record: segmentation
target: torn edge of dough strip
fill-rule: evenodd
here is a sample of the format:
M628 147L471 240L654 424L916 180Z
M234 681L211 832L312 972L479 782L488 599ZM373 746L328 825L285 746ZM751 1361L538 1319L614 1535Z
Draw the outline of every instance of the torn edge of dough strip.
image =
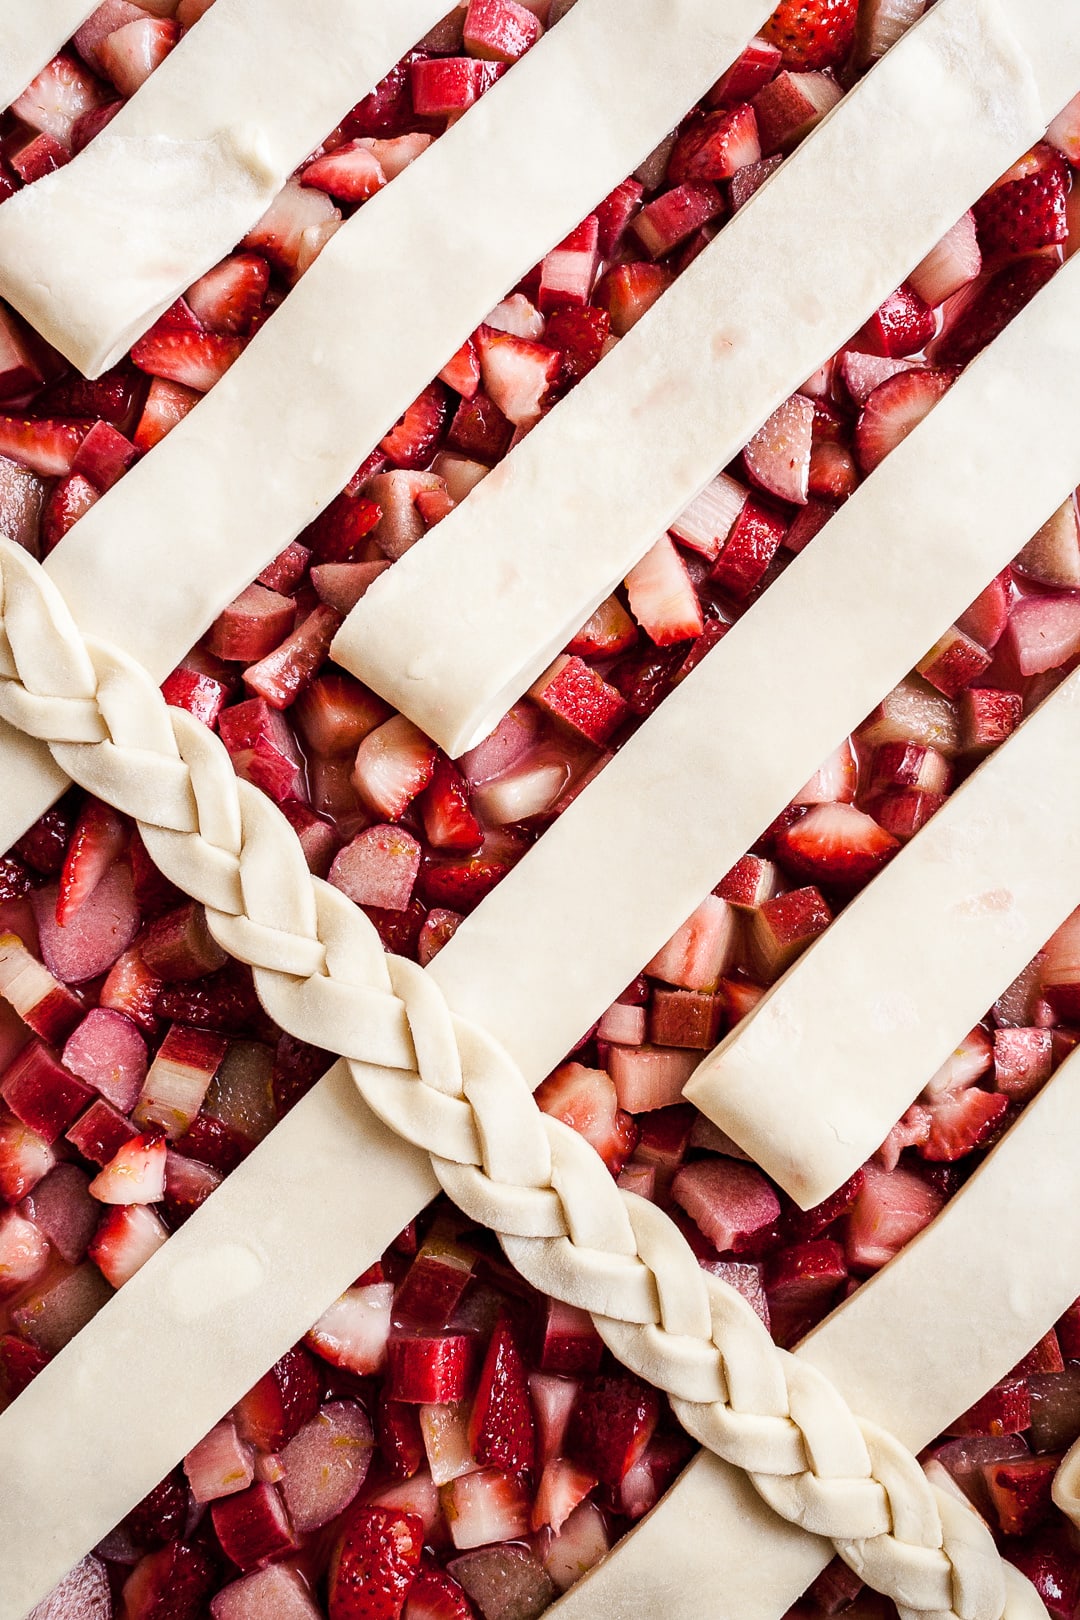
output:
M339 1063L169 1242L0 1417L0 1468L21 1487L0 1498L0 1620L17 1620L124 1515L302 1333L323 1307L372 1262L437 1189L426 1158L388 1133L361 1104L344 1064ZM1080 1059L1073 1057L942 1216L822 1328L805 1350L839 1382L856 1408L918 1444L980 1396L1047 1329L1080 1289L1080 1203L1063 1215L1056 1192L1080 1115ZM647 1569L657 1523L666 1537L689 1534L702 1511L724 1530L729 1552L724 1617L776 1620L831 1556L831 1549L776 1519L737 1472L711 1459L698 1459L654 1515L589 1578L599 1584L565 1600L567 1612L645 1620L655 1612L657 1568ZM667 1562L679 1584L663 1587L675 1617L697 1620L700 1590L684 1564ZM147 1420L115 1425L118 1408ZM904 1376L918 1360L920 1380ZM619 1595L609 1610L609 1581ZM962 1328L965 1355L954 1352Z
M828 1197L879 1147L892 1126L1000 992L1031 960L1080 899L1080 672L1075 672L973 775L696 1071L685 1096L737 1142L806 1209ZM1080 455L1071 474L1080 479Z
M338 633L333 655L456 756L483 738L689 501L738 452L772 411L841 346L953 223L1043 130L1080 82L1080 17L1063 15L1059 0L1004 0L993 5L942 0L884 58L746 205L602 363L459 506L373 585ZM1032 32L1021 41L1012 27L1019 13Z
M0 108L7 108L27 87L46 64L97 8L101 0L5 0L0 15Z
M827 1374L860 1415L879 1423L915 1450L927 1444L1020 1359L1070 1304L1080 1283L1080 1201L1061 1197L1076 1172L1070 1146L1080 1125L1080 1058L1073 1055L937 1220L806 1339L796 1351ZM831 1544L800 1533L765 1509L744 1475L702 1452L648 1517L550 1612L560 1620L645 1620L662 1611L669 1620L700 1620L702 1591L708 1591L710 1620L779 1620L832 1558Z
M446 13L448 0L278 0L217 0L98 137L68 164L12 197L0 212L0 291L29 322L86 375L95 376L122 356L177 296L230 251L265 212L292 172L356 103Z
M229 372L183 421L80 520L46 561L83 631L114 641L163 679L226 606L346 484L360 463L504 294L644 156L735 58L769 10L768 0L623 0L583 0L438 142L344 225ZM8 847L62 790L65 782L44 748L2 731L6 776L0 811L0 846ZM580 155L575 163L553 163L551 144L535 137L550 121L552 84L560 86L560 129ZM650 40L647 53L631 48L640 37Z
M972 365L924 422L891 454L769 590L643 724L444 947L432 965L457 1011L491 1031L531 1073L545 1074L565 1056L564 1029L548 1022L553 1003L579 1038L783 809L828 755L902 678L1068 495L1076 476L1080 418L1080 257L1075 257ZM515 939L513 984L506 983L506 940ZM574 940L575 973L565 972L565 941ZM1049 868L1031 883L1057 884Z
M390 1138L353 1095L346 1068L340 1064L0 1419L0 1464L21 1479L24 1519L0 1520L0 1536L9 1547L32 1546L17 1580L31 1584L41 1550L33 1529L50 1520L39 1504L62 1499L64 1532L43 1566L54 1579L138 1500L370 1262L435 1191L424 1157ZM750 617L720 645L576 803L601 809L567 813L472 916L428 969L455 1006L499 1032L536 1083L672 929L657 908L675 882L676 924L713 880L715 828L695 836L688 878L662 860L658 891L626 892L625 869L647 876L657 864L655 829L670 826L668 808L656 802L650 779L681 778L692 798L694 772L715 783L725 758L744 754L721 740L717 758L701 758L693 702L722 715L717 697L729 684L723 653L757 621L766 649L786 624L783 579ZM1057 482L1078 438L1077 424L1056 397L1080 371L1080 321L1047 378L1042 414L1061 417L1060 437L1048 436L1033 383L1080 270L1067 268L968 373L925 424L890 458L785 577L811 580L794 593L795 611L814 606L815 550L841 539L864 562L828 644L843 643L861 626L869 653L880 640L877 620L861 624L879 557L903 557L905 531L947 555L949 531L977 531L963 567L979 581L998 571L999 560L982 555L985 537L1009 557L1059 500ZM780 759L797 743L803 754L755 796L750 775L748 824L735 830L737 854L808 776L831 745L911 663L908 648L892 659L872 658L867 692L851 694L847 660L834 654L818 679L802 681L790 732L768 756ZM584 1002L565 973L561 941L612 910L603 893L623 904L630 964L616 964L614 992L596 964L620 942L596 926L575 959L589 964ZM111 1422L110 1368L120 1368L139 1409L169 1414L153 1438L141 1434L102 1471L102 1458L118 1441ZM979 464L968 476L984 485L986 523L959 523L972 510L974 486L957 477L956 435L978 421ZM49 1409L65 1413L64 1467L38 1449ZM621 848L600 889L588 881L604 830ZM622 831L635 790L643 797L644 832L638 848ZM544 1041L521 1018L521 983L544 1010ZM903 592L886 573L868 599L902 612ZM943 586L946 623L973 592L966 578ZM629 785L604 802L603 784L621 770ZM688 723L668 718L696 687ZM827 715L804 741L808 718L824 704ZM568 819L578 822L569 842L552 849ZM747 690L761 690L751 655ZM652 752L639 762L642 738ZM513 885L514 903L499 901Z

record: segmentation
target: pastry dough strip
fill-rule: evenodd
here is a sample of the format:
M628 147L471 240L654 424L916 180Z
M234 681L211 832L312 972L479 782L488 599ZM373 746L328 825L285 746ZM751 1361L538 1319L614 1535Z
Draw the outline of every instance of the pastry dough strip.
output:
M737 54L770 9L766 0L583 0L446 135L342 228L231 370L183 422L79 521L48 559L48 568L85 630L116 642L163 679L225 607L347 482L357 466L509 287L637 163ZM8 847L63 789L64 781L44 749L3 729L1 747L13 770L0 804L0 846ZM551 84L558 84L561 135L579 150L575 162L556 163L551 144L535 137L551 120Z
M955 385L927 420L883 463L751 610L659 707L474 913L436 958L438 977L456 1009L491 1031L531 1073L544 1074L563 1058L568 1044L549 1018L555 1004L579 1037L797 793L829 753L865 717L1060 504L1076 483L1080 454L1080 257L1075 257ZM1037 842L1027 847L1034 892L1042 857ZM934 1064L914 1070L915 1087L926 1081ZM1056 889L1057 873L1047 866L1040 881ZM567 943L572 942L575 971L566 972ZM513 975L507 973L507 941L513 941Z
M101 0L4 0L0 18L0 108L6 109L30 83L41 69L97 8Z
M857 1411L880 1423L913 1449L922 1447L1014 1365L1072 1301L1080 1284L1080 1201L1063 1193L1075 1176L1074 1134L1080 1129L1080 1058L1072 1056L943 1214L804 1341L797 1351L829 1376ZM704 1452L693 1461L655 1511L550 1612L561 1620L642 1620L661 1612L670 1620L700 1620L702 1592L709 1593L709 1620L779 1620L830 1559L830 1544L798 1533L764 1509L744 1476Z
M69 164L16 194L0 212L0 292L54 345L87 375L96 375L123 355L175 298L230 251L260 218L292 172L358 101L447 10L447 0L218 0L96 139Z
M913 28L740 212L616 348L473 493L373 586L337 635L334 655L455 755L482 739L698 491L738 452L771 412L840 347L972 202L1038 137L1080 82L1080 15L1051 0L944 0Z
M1012 739L990 758L698 1069L685 1095L741 1144L804 1208L829 1196L872 1154L924 1084L1080 900L1080 672L1070 677Z

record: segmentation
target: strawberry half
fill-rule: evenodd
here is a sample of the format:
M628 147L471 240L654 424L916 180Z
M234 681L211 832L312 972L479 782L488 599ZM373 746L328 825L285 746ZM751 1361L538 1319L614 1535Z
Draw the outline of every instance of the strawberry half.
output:
M810 809L806 815L783 830L775 841L775 858L790 871L813 882L849 886L864 882L883 866L899 848L899 842L868 815L849 804L821 804Z
M435 762L430 783L424 793L421 803L425 832L429 843L438 848L457 851L475 851L483 842L482 830L471 808L468 785L454 764L441 753Z
M761 30L762 37L781 50L783 67L806 71L838 66L847 58L854 41L859 0L782 0Z
M470 1418L468 1442L478 1463L499 1467L514 1474L532 1470L535 1460L535 1429L525 1370L506 1316L502 1314L497 1321L488 1345Z
M381 441L380 448L395 467L407 469L419 469L429 464L444 428L448 413L448 402L445 389L439 381L430 384L405 412L391 431Z
M329 1620L398 1620L415 1579L423 1549L424 1524L417 1515L380 1507L355 1507L346 1519L343 1533L332 1554L329 1575Z
M929 1139L918 1150L923 1158L936 1162L951 1162L963 1157L977 1147L986 1144L994 1128L1008 1108L1008 1098L999 1094L992 1094L975 1087L970 1087L961 1092L947 1093L930 1106L931 1120Z
M244 347L243 339L205 330L183 300L178 300L133 347L130 359L142 370L155 376L193 389L200 393L208 392L240 355Z
M1069 185L1069 171L1064 159L1049 147L1044 145L1037 148L974 206L979 242L985 258L1003 254L1020 255L1064 242L1069 234L1066 210Z
M62 869L56 911L56 922L62 927L69 923L107 870L122 852L126 836L124 826L117 814L98 799L88 800L76 824Z

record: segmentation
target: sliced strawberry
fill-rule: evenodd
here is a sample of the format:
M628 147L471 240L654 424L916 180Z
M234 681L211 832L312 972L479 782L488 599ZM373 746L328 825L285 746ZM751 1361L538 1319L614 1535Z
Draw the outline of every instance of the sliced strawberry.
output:
M633 262L613 267L602 277L594 296L596 304L609 314L612 330L617 337L623 337L645 315L671 283L672 273L666 266L644 262Z
M633 646L637 639L636 627L617 597L613 596L605 600L568 645L566 652L588 658L611 658Z
M982 252L988 258L1003 254L1021 255L1064 242L1068 235L1066 205L1070 181L1068 167L1061 155L1045 144L1036 148L973 207Z
M316 158L301 172L301 184L327 193L342 202L358 205L374 195L387 184L387 177L368 139L357 139L336 148L331 152Z
M710 183L688 181L656 196L634 217L631 228L654 261L662 258L724 212L724 201L717 187Z
M263 1452L278 1452L316 1413L319 1405L320 1387L317 1365L303 1348L295 1347L286 1353L237 1405L235 1410L240 1436Z
M132 347L131 358L140 369L165 380L205 393L222 377L244 350L243 338L204 330L181 299Z
M380 448L394 466L404 469L418 469L429 465L444 430L448 413L448 399L443 385L436 380L428 386L406 411L392 430L381 441Z
M433 1567L422 1571L410 1589L403 1620L474 1620L475 1611L461 1586L446 1571Z
M856 425L855 448L860 469L868 474L921 423L952 385L957 374L952 368L922 368L904 371L884 381L869 396Z
M202 395L195 389L154 376L151 382L145 405L134 435L134 441L138 449L145 451L154 447L194 408Z
M485 390L504 417L518 427L532 426L540 418L544 397L559 375L560 357L558 351L546 345L482 324L475 336Z
M370 807L391 820L398 819L412 801L431 781L437 753L436 746L405 717L398 715L376 728L359 745L353 772L353 782L357 791Z
M877 872L899 849L898 841L885 831L868 815L849 804L820 804L811 808L806 815L781 832L774 845L776 859L796 875L817 883L851 886L863 883Z
M83 515L101 498L100 491L82 475L73 473L57 481L42 517L41 532L42 553L48 555Z
M165 17L144 17L125 24L105 38L98 48L98 58L102 69L125 98L133 96L180 40L180 24L173 19Z
M576 308L564 307L554 310L547 321L545 338L548 343L559 350L561 355L562 381L571 386L592 370L602 357L611 334L611 320L605 310L589 305Z
M61 477L71 473L80 446L90 430L90 422L52 418L29 418L13 416L0 416L0 456L8 457L43 477Z
M114 1206L104 1215L87 1253L113 1288L122 1287L152 1256L167 1241L168 1229L154 1210L143 1204L133 1204L125 1206Z
M126 843L126 833L123 823L113 810L96 799L90 799L79 817L66 856L60 880L60 889L55 921L62 927L69 923L110 865L118 858Z
M469 1421L469 1443L476 1461L515 1473L531 1471L535 1460L535 1429L525 1370L506 1314L496 1321L482 1367Z
M480 366L475 344L470 338L461 346L443 368L439 375L441 380L465 399L472 399L480 386Z
M48 63L12 105L11 112L33 130L50 135L67 147L71 147L73 127L81 116L99 106L104 97L103 87L85 68L64 52Z
M720 590L741 602L758 586L777 553L787 534L787 524L777 512L769 510L754 499L748 499L743 506L719 552L710 577Z
M762 37L780 50L784 67L809 70L840 66L846 59L854 42L859 0L782 0L761 30Z
M410 66L410 84L413 107L417 116L422 118L451 117L459 114L475 103L505 70L505 63L481 60L471 57L456 56L413 60Z
M669 537L664 535L627 575L626 584L631 611L638 622L657 646L664 647L701 635L704 625L701 606L684 564Z
M588 1068L579 1063L571 1062L561 1066L537 1088L536 1099L541 1110L574 1129L591 1144L614 1174L620 1170L634 1148L636 1129L628 1113L620 1107L615 1083L605 1070Z
M427 841L437 848L460 851L476 850L482 842L483 832L471 808L468 785L456 766L440 753L435 763L430 783L424 793L421 806Z
M929 1138L918 1150L923 1158L936 1162L953 1162L987 1142L1008 1108L1008 1097L992 1094L973 1086L959 1092L947 1093L930 1103L931 1123Z
M807 503L809 471L815 413L813 403L802 394L795 394L778 408L748 444L744 452L744 463L749 476L760 487L783 500L802 505Z
M796 72L785 69L753 98L763 152L769 157L790 151L814 128L841 99L841 86L829 71ZM758 174L757 183L767 177L768 170Z
M660 1415L660 1401L655 1389L627 1373L594 1376L583 1385L569 1423L567 1437L567 1456L607 1486L617 1487L649 1443Z
M934 335L936 328L935 312L909 284L905 283L882 304L853 341L856 347L876 356L892 358L902 358L920 351Z
M341 222L340 212L326 195L302 184L295 178L288 181L260 220L244 239L243 247L263 255L290 280L296 280L314 259Z
M161 1202L164 1192L166 1157L166 1142L162 1136L141 1135L126 1142L90 1185L90 1192L101 1202L114 1205L153 1204Z
M445 907L458 912L470 912L495 886L523 854L525 846L520 843L498 842L489 837L479 854L467 857L433 856L425 855L421 867L418 892L426 905Z
M948 321L942 334L933 346L932 356L936 364L946 366L965 366L985 347L994 340L1050 280L1058 268L1056 256L1041 254L1008 265L986 280L973 284L971 294L956 302L962 306Z
M186 303L207 331L226 336L243 336L249 333L264 304L269 284L269 267L265 259L254 253L238 253L227 258L193 284L186 294Z
M718 181L730 179L740 168L760 160L761 150L756 117L751 105L744 103L728 111L713 112L687 128L676 143L668 163L667 179L671 184L678 185L686 181Z

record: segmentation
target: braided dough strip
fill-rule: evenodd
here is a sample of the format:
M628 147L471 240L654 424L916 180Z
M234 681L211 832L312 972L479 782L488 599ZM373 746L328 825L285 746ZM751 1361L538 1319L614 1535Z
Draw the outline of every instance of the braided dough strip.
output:
M960 788L930 823L698 1068L685 1090L685 1096L726 1131L806 1209L830 1195L876 1150L895 1121L990 1005L1001 986L1015 978L1080 900L1080 686L1080 671L1072 675L1025 725Z
M520 1068L481 1028L453 1015L431 977L403 958L385 955L372 924L339 892L310 874L295 834L276 805L235 775L221 740L183 710L168 710L151 677L124 653L80 634L61 595L38 564L12 543L0 540L4 636L0 648L0 711L13 724L43 738L70 777L136 819L151 856L169 878L204 906L210 930L227 951L252 966L260 999L279 1025L302 1040L321 1041L332 1027L319 993L333 982L383 997L385 1019L367 998L367 1022L379 1028L375 1056L348 1054L352 1077L375 1114L429 1154L440 1185L468 1216L495 1229L511 1262L535 1287L588 1310L613 1354L669 1394L683 1426L717 1454L747 1471L761 1497L783 1517L816 1535L827 1536L858 1575L895 1600L902 1619L995 1620L1014 1612L992 1537L930 1485L913 1457L884 1428L853 1416L828 1380L808 1364L775 1347L756 1313L738 1293L700 1270L683 1236L658 1208L617 1188L596 1152L569 1127L539 1112Z
M262 216L291 173L353 106L449 8L446 0L264 0L218 0L95 140L65 166L12 196L0 215L0 290L34 326L87 375L96 375L121 357L173 300L228 252Z
M334 642L333 655L455 756L482 739L701 488L737 453L772 411L841 346L973 201L1032 143L1080 83L1080 12L1063 0L942 0L905 36L738 214L601 364L452 512L403 557L358 603Z
M97 7L101 0L5 0L0 15L0 109L6 109L22 92L64 43L70 38Z

